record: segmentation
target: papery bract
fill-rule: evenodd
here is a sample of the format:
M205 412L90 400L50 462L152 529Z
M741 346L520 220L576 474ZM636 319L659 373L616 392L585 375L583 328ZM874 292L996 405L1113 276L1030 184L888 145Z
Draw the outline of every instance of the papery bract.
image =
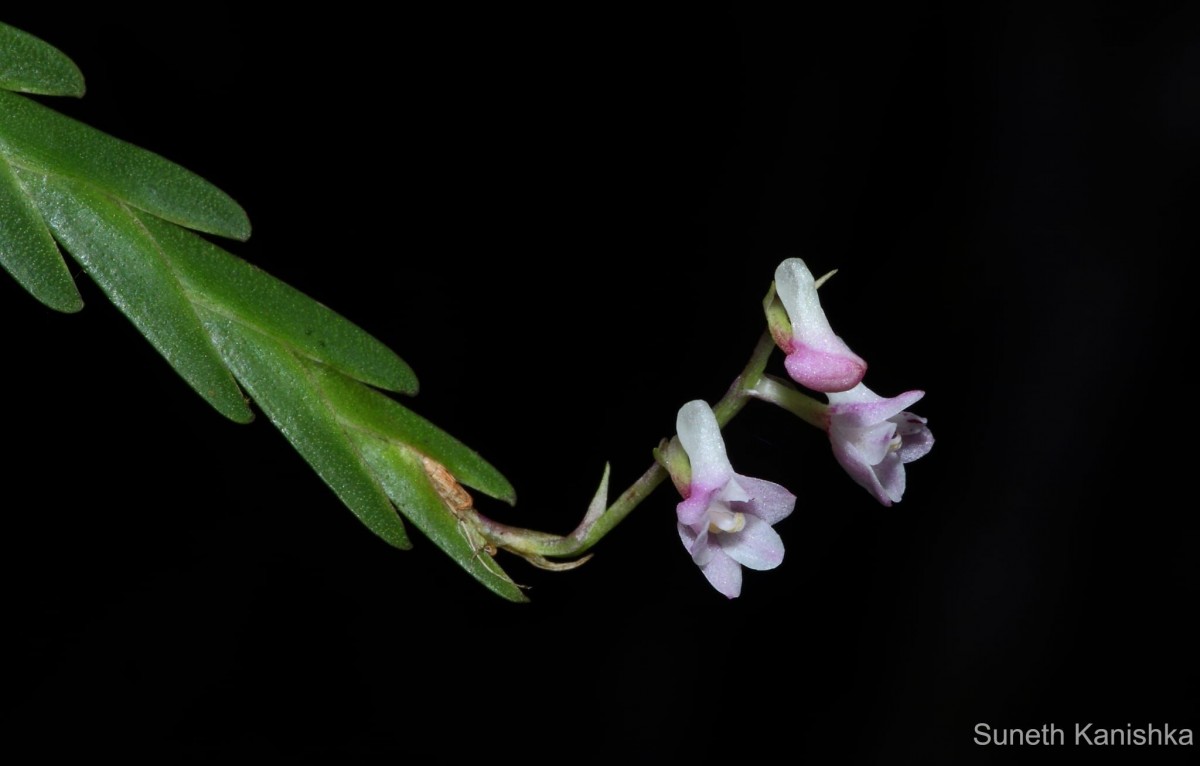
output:
M791 258L782 262L776 270L775 281L776 293L788 315L791 325L791 337L775 338L786 355L785 366L792 379L812 390L823 392L839 392L851 389L862 380L867 367L866 362L851 350L841 338L834 333L820 304L815 279L801 258Z
M690 480L683 492L685 498L677 506L678 530L683 543L710 583L726 597L735 598L740 594L743 566L758 570L773 569L782 562L784 551L782 540L772 526L790 514L794 507L796 497L778 484L737 474L732 469L715 415L707 403L696 400L683 405L677 416L677 430L680 443L688 456L691 469Z
M849 391L827 394L830 404L827 411L828 431L835 457L851 477L886 507L901 500L906 486L905 465L929 453L934 441L925 419L904 410L925 396L923 391L913 390L892 398L881 397L860 383Z

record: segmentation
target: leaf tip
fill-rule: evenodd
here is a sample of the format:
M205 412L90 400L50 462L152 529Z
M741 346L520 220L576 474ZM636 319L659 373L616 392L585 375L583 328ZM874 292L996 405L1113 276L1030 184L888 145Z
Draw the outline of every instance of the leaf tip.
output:
M506 480L500 492L495 495L495 499L499 500L513 507L517 504L517 498L515 490L510 483Z
M34 296L47 307L57 312L68 314L78 313L84 308L85 302L72 281L63 289L53 291L48 294L40 291Z
M237 241L246 241L251 237L252 231L252 226L246 213L242 211L241 219L234 237Z
M251 237L252 231L252 226L247 213L241 206L230 198L230 200L237 212L230 215L230 219L227 223L228 227L227 231L222 233L226 236L237 241L245 242Z
M69 83L66 84L60 95L77 98L83 98L86 93L86 82L81 70L71 60L70 64L73 71L69 74Z
M239 424L244 425L252 423L256 419L256 415L250 407L248 400L243 399L241 407L232 406L222 403L222 406L217 407L218 411L232 421ZM210 399L210 403L216 405L216 403Z
M85 91L84 77L78 66L59 49L36 36L0 21L0 58L4 59L0 72L0 89L39 95L82 97Z
M248 241L252 233L252 226L247 213L235 199L206 180L188 171L184 171L217 195L217 211L201 219L184 217L178 218L151 210L146 211L186 228L242 242Z
M397 367L392 376L391 384L392 390L403 395L414 397L419 394L420 386L419 381L415 373L409 365L398 357L396 357Z

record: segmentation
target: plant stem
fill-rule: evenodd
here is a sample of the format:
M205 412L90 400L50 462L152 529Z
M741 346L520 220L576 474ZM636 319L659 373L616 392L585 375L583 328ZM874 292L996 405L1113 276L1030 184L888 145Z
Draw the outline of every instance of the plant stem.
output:
M580 555L593 546L618 524L668 477L667 471L656 463L622 493L593 523L582 526L569 535L559 536L503 525L475 512L473 518L481 532L494 543L519 555L525 553L537 556L562 558ZM764 370L775 344L769 332L765 332L758 341L747 364L731 385L724 396L712 407L718 423L722 428L740 412L761 382L765 380Z
M771 376L763 375L752 390L748 392L750 396L772 403L790 412L811 425L824 430L826 426L826 415L828 406L802 393L786 383Z

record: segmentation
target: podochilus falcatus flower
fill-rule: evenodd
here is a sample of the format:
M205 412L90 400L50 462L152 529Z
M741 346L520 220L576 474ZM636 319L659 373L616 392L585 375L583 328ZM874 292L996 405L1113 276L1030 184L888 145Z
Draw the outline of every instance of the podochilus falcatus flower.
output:
M860 383L849 391L828 394L827 429L836 459L853 479L865 488L884 506L900 501L906 486L905 465L927 454L935 441L925 419L905 410L924 396L924 391L913 390L892 398L881 397Z
M851 350L841 338L834 333L821 306L816 283L812 274L801 258L789 258L780 264L775 273L776 294L786 311L791 324L791 335L776 336L775 340L786 355L785 368L792 379L809 389L820 392L839 392L851 389L861 381L867 368L866 362Z
M682 542L712 586L730 599L740 595L743 566L758 570L774 569L783 561L784 551L782 540L772 526L791 514L796 497L779 484L734 473L728 458L720 428L713 412L707 403L697 400L684 404L677 416L678 439L689 459L691 470L689 482L681 491L685 498L677 506L678 529Z

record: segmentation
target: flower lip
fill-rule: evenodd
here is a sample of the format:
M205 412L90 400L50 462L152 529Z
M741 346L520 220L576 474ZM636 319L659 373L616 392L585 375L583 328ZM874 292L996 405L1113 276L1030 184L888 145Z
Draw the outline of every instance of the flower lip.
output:
M787 355L785 366L792 379L813 390L823 392L839 392L851 389L861 381L867 368L866 362L851 350L841 338L834 333L821 306L814 277L801 258L789 258L781 263L775 273L776 292L786 311L792 327L792 337L779 345Z
M866 364L842 343L845 352L849 352L849 357L840 349L829 351L819 349L793 340L792 347L785 360L785 367L790 377L815 391L828 392L839 392L851 388L861 380L865 373Z

